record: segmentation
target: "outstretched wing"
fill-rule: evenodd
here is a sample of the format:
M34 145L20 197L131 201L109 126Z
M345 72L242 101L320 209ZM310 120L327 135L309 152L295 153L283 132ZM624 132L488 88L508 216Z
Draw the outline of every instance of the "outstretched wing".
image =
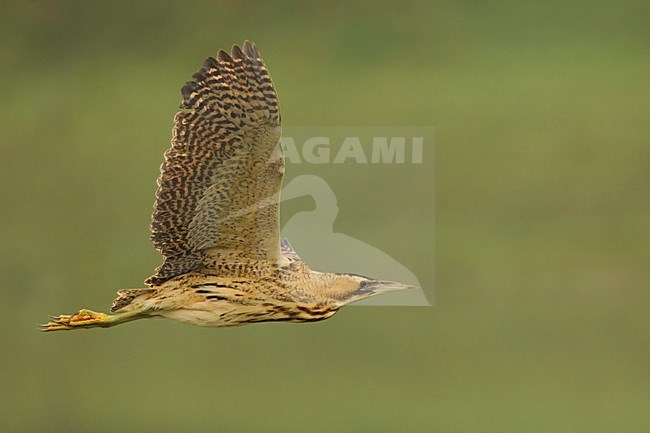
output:
M246 41L241 48L233 46L230 55L220 50L216 58L207 58L202 67L182 89L183 101L174 121L173 137L161 168L151 228L153 245L164 255L164 262L145 283L158 285L175 276L206 266L217 256L277 261L281 254L279 244L279 208L278 201L284 169L284 163L280 140L280 117L277 97L266 67L255 45Z

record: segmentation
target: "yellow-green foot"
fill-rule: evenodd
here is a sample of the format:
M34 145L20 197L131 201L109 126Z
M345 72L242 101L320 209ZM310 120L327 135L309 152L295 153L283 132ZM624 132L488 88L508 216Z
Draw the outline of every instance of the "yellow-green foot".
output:
M83 329L95 327L111 327L123 323L147 317L151 317L148 309L138 308L129 311L112 314L101 313L90 310L83 309L72 315L50 316L50 321L46 324L40 326L41 331L53 331L66 330Z
M40 330L45 331L71 330L73 329L95 327L104 327L112 325L112 316L104 313L95 312L90 310L83 309L72 315L67 315L51 316L48 324L40 325Z

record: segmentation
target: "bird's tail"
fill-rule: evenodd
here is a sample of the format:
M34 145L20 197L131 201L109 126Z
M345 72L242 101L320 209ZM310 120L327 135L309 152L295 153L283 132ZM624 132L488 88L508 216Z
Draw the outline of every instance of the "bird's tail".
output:
M111 312L117 312L121 310L125 311L129 310L128 306L131 305L132 301L137 298L144 295L149 295L155 292L155 289L126 289L124 290L120 290L117 292L118 296L114 301L110 309Z

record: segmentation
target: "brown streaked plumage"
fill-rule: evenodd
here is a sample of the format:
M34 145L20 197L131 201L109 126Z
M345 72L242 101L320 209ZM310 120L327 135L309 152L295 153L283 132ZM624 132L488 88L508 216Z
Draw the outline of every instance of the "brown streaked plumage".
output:
M280 113L276 94L267 69L255 45L246 41L241 48L233 46L230 55L220 50L215 58L208 58L192 80L182 88L183 101L175 117L171 145L162 164L151 227L153 244L164 257L163 263L146 282L149 288L120 290L109 315L84 309L72 315L55 316L41 329L48 331L106 327L141 318L162 317L202 326L231 326L268 321L308 322L326 319L344 305L384 291L408 288L407 285L349 274L322 273L311 270L286 241L279 238L279 197L284 169L284 160L280 143Z

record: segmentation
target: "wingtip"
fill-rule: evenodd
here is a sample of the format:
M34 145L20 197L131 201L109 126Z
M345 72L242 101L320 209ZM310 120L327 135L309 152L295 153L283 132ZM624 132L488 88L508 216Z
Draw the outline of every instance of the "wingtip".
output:
M194 80L198 82L206 79L205 70L206 69L202 69L193 74L193 76Z
M252 45L251 44L248 40L245 40L243 44L243 50L246 55L251 58L255 58L257 57Z
M222 62L231 62L232 60L231 56L223 50L219 50L217 54L217 59Z
M232 46L231 51L231 57L234 59L241 59L245 56L244 54L238 45L237 46L236 44Z
M193 91L194 91L195 82L191 81L188 81L181 89L181 93L184 99L185 100L189 100Z
M233 45L229 53L223 50L219 50L216 56L216 60L220 62L231 62L235 59L260 59L260 52L255 43L250 42L249 40L245 40L241 47L236 44ZM213 58L207 58L203 66L213 67L215 59Z
M213 57L209 57L204 61L203 66L204 68L209 69L214 69L218 68L218 64L217 60Z

